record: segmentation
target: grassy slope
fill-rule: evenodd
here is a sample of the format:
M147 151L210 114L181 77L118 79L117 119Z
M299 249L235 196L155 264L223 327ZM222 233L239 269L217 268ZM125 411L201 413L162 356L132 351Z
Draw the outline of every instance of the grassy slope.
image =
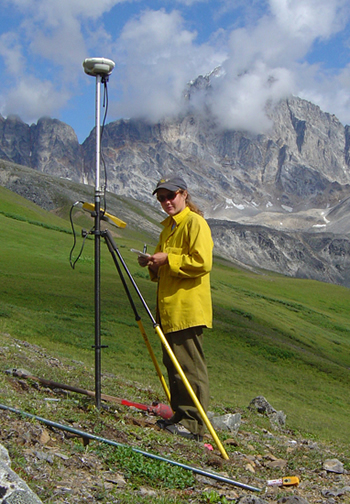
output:
M214 310L214 329L207 334L205 346L211 381L212 407L245 408L256 395L264 395L273 406L287 413L287 426L326 439L349 441L350 429L347 413L350 409L349 386L350 348L350 291L342 287L311 281L291 279L268 273L256 274L238 270L217 258L212 277L212 287ZM91 365L94 361L94 353L91 348L94 343L94 240L87 240L82 257L73 271L69 264L69 253L73 243L73 235L56 229L69 230L69 222L47 212L0 187L0 223L2 231L0 246L0 331L45 347L58 356L70 356ZM150 385L162 401L164 396L110 255L102 242L101 275L101 309L102 344L109 347L102 352L102 368L104 373L114 373L124 380L133 380ZM149 306L154 314L155 285L148 281L146 272L138 267L135 255L128 250L132 247L140 248L140 236L133 238L129 229L126 237L121 230L115 241ZM137 305L156 356L160 360L159 343L145 312L137 300ZM94 379L92 375L90 383L79 383L79 377L68 377L71 384L94 389ZM109 382L103 393L115 393ZM34 221L44 223L47 227L33 225ZM55 376L45 376L54 381ZM19 220L14 215L28 220Z

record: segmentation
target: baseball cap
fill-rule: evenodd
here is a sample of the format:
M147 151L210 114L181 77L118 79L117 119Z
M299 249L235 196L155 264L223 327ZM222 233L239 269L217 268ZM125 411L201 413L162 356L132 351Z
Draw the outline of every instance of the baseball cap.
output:
M154 195L159 189L166 189L170 191L177 191L180 189L187 190L187 185L185 181L180 177L173 177L171 178L163 178L159 180L155 189L152 194Z

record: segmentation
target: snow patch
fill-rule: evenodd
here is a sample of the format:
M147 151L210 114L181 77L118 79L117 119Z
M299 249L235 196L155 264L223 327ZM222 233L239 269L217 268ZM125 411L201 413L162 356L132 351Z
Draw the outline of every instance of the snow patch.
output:
M245 209L244 205L238 204L238 205L234 203L232 199L226 198L226 204L225 209L234 208L236 208L240 210L244 210Z

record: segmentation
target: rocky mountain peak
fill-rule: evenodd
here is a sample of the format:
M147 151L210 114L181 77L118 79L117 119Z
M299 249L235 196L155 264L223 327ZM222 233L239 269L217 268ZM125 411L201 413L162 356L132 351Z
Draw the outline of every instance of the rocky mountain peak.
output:
M9 116L6 120L1 116L0 125L0 157L9 161L35 169L44 173L49 173L59 177L66 177L79 182L83 182L82 175L82 170L83 166L81 148L74 130L68 125L56 119L45 117L38 120L37 124L27 125L18 116Z
M335 116L322 111L319 107L298 97L291 96L277 104L267 103L266 112L271 124L270 130L261 134L221 128L209 110L200 113L189 107L188 112L155 124L135 119L114 121L105 126L102 141L102 155L107 175L107 190L117 195L126 196L153 206L157 204L152 192L158 179L178 172L186 179L192 195L210 221L217 251L225 257L253 267L260 267L291 275L345 284L349 283L347 252L350 246L347 234L350 230L348 215L350 191L350 131L348 126L343 126ZM94 186L95 170L95 131L80 145L71 127L55 119L41 118L36 125L27 126L17 117L0 118L0 158L30 167L37 171ZM213 74L196 79L188 89L188 101L194 100L197 92L210 93ZM102 184L104 172L101 168Z
M152 188L159 177L179 171L186 178L194 194L200 201L207 215L218 218L237 219L263 212L287 212L316 207L326 208L337 203L349 193L350 172L348 164L349 154L348 129L343 127L336 117L323 112L316 106L297 97L291 97L267 109L272 125L270 133L258 135L243 131L221 130L210 115L188 114L153 125L134 120L120 120L107 125L102 145L107 166L109 190L118 194L122 194L152 202ZM90 184L94 173L93 157L94 134L83 143L85 173L89 174Z

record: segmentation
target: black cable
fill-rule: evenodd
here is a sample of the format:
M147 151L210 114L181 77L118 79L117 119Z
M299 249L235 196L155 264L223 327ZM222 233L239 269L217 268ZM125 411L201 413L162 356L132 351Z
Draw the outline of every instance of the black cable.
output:
M105 160L102 151L102 142L105 126L106 119L108 110L109 99L108 98L108 88L107 84L108 80L108 76L104 76L101 81L104 86L103 103L103 107L105 111L102 123L100 135L101 156L101 160L103 164L104 170L104 177L103 200L103 205L104 213L106 210L106 203L107 181L107 172Z
M106 211L106 203L107 181L107 170L105 160L102 153L102 141L106 120L108 109L108 89L107 85L108 79L108 75L103 75L101 81L104 86L103 103L103 107L105 110L102 123L100 134L101 160L103 164L104 170L104 176L103 199L103 208L100 212L105 213ZM71 207L69 216L73 234L73 245L69 257L70 264L73 270L77 262L82 254L87 236L93 231L94 227L89 231L84 234L83 238L83 242L79 253L76 259L73 262L72 256L77 243L76 234L72 217L72 213L75 206L79 204L84 204L84 201L76 201Z
M76 263L79 259L83 251L85 243L85 241L87 237L91 232L91 231L88 233L87 232L83 238L83 242L79 253L77 257L74 261L72 259L73 253L76 246L76 234L74 224L72 217L72 213L74 208L79 204L83 204L85 202L81 201L76 201L71 207L69 215L73 234L73 245L70 252L69 258L70 266L74 269Z

